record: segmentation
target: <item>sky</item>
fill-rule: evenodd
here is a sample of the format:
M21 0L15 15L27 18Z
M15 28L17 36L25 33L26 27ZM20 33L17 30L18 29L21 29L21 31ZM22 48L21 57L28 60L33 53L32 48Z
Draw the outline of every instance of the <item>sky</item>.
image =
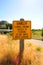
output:
M31 20L31 28L34 29L41 29L43 26L43 0L0 0L0 22L2 20L6 20L10 23L12 23L13 20L19 20L20 18L24 18L26 20Z

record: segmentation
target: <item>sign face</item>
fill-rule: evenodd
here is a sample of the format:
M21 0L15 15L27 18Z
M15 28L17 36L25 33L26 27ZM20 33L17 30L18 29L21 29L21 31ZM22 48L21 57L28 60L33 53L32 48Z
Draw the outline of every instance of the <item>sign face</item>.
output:
M31 37L31 21L19 20L15 21L13 21L13 26L12 24L13 30L12 28L13 32L13 39L17 39L15 40L20 39L21 40L26 39L30 39Z

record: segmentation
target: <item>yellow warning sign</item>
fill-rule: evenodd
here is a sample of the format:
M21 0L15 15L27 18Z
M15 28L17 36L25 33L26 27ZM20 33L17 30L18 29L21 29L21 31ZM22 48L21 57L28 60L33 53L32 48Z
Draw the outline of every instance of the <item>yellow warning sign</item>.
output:
M18 40L26 39L30 39L31 37L31 21L19 20L15 21L13 21L12 29L13 31L13 39L17 39L15 40L20 39Z

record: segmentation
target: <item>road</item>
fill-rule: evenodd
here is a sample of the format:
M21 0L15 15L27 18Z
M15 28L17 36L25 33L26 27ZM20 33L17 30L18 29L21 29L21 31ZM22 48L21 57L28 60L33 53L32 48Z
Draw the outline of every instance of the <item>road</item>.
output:
M43 48L43 41L39 40L31 39L27 40L25 40L26 44L28 42L32 42L30 43L35 44Z

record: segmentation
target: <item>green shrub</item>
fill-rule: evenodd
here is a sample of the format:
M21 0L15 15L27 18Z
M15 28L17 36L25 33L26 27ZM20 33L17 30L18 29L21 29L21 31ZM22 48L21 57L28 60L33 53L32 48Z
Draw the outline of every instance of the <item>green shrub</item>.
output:
M39 47L36 48L37 51L41 51L41 48Z
M42 35L41 33L42 37L42 42L43 40L43 27L42 30Z

